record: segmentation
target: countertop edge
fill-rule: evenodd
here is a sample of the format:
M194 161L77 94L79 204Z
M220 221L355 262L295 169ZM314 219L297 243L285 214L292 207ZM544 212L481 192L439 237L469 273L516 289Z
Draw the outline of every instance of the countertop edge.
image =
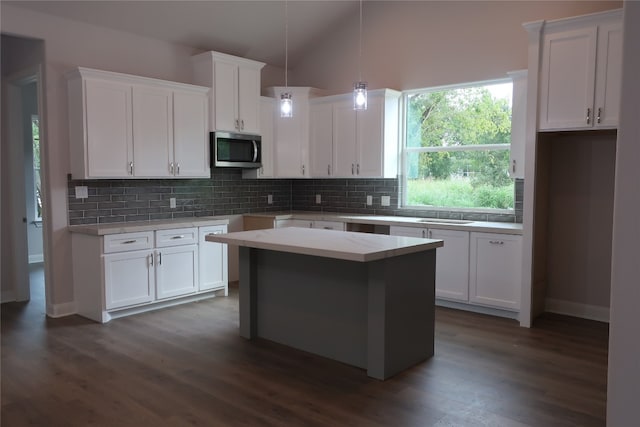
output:
M201 218L175 219L169 220L162 220L141 222L121 223L104 224L76 225L68 226L68 230L73 233L101 236L112 234L151 231L178 228L197 227L219 225L228 225L230 220L221 218L209 217L203 217Z

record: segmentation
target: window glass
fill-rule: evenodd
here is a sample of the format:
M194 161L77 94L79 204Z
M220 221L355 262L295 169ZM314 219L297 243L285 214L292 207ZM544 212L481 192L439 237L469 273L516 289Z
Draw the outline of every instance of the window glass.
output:
M514 184L508 173L510 156L511 130L511 107L512 85L510 80L486 84L470 85L433 90L414 91L405 95L406 104L405 145L403 151L403 173L402 198L405 207L416 208L425 207L494 209L499 210L512 209L514 204Z

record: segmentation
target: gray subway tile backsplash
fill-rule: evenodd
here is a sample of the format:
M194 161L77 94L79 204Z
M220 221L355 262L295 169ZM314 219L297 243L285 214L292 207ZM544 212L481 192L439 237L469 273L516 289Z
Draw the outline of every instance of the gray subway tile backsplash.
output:
M515 208L513 213L502 214L433 210L421 210L399 209L398 200L398 191L400 184L398 179L266 179L262 180L244 179L239 168L212 169L212 178L206 179L170 180L68 180L68 209L70 225L141 221L165 219L297 210L317 212L348 212L360 214L409 216L508 222L522 222L523 179L515 182ZM75 199L74 186L85 185L89 187L89 198L84 200ZM390 206L381 206L381 196L390 196ZM372 195L373 205L366 205L366 195ZM176 208L170 208L170 198L176 198ZM273 204L267 204L267 194L273 195ZM321 204L316 204L316 194L321 194Z

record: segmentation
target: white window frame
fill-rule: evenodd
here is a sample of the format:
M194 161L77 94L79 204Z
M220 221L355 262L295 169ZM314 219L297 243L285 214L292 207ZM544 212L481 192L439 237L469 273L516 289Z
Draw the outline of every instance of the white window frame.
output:
M399 192L400 209L411 210L449 211L464 212L491 213L507 213L512 214L515 209L505 209L474 207L470 208L450 206L441 206L407 205L407 158L409 153L418 153L425 152L429 153L438 152L472 151L511 150L511 144L491 144L460 146L430 147L407 147L407 129L408 99L410 95L428 92L436 92L455 89L463 89L473 87L486 86L507 83L513 83L513 79L509 77L504 78L432 87L428 88L407 90L402 92L401 142L399 159L400 157Z

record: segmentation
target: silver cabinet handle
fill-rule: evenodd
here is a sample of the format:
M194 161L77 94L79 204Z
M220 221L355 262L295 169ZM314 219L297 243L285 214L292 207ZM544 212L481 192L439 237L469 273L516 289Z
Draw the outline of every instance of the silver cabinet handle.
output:
M354 165L353 163L351 169L352 175L354 175Z
M182 235L175 235L177 236L173 236L169 239L174 240L182 239L186 236Z
M153 266L154 264L154 255L153 253L149 255L150 259L150 265Z
M305 165L303 165L301 167L303 177L305 174Z
M601 123L601 110L603 109L599 108L598 107L597 116L597 122L598 124Z
M516 159L512 160L512 172L515 173L516 171L516 160L514 160Z
M172 161L169 166L169 170L171 175L174 175L174 164Z
M131 244L136 242L136 240L129 240L122 242L122 244Z
M161 252L158 252L159 259L158 261L158 265L161 265L162 263L162 256Z
M241 119L241 130L244 130L244 121L245 120Z
M428 234L430 239L431 238L433 237L432 234L432 230L429 230Z
M236 130L240 130L239 127L239 120L237 119L235 119L235 128Z
M587 108L587 114L586 121L587 119L587 124L590 124L591 122L591 108Z
M495 245L503 245L504 243L504 241L494 240L490 240L489 243Z
M216 232L208 233L207 236L214 236L219 234L223 234L222 231L214 231Z
M327 173L329 177L331 174L330 169L330 165L328 165L327 168Z
M425 232L426 234L426 230L424 229L422 229L422 237L424 238L426 237Z
M129 174L132 175L133 175L133 162L131 162L133 161L129 162Z
M180 163L177 163L176 166L176 175L179 175L180 173Z
M309 228L313 228L313 222L309 222Z
M358 176L360 173L360 168L359 164L357 164L356 169L357 172L356 173Z

